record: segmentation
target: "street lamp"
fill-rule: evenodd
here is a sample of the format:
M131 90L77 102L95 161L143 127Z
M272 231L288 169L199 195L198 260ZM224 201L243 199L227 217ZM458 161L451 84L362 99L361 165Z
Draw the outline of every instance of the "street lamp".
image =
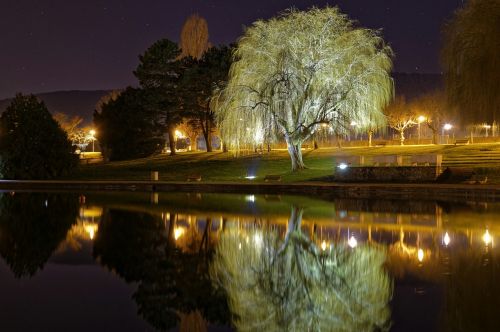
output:
M442 130L442 135L444 141L444 131L448 131L454 127L451 124L447 123L443 125ZM448 141L447 139L447 143L448 145Z
M425 121L426 119L426 117L422 115L421 115L417 118L418 126L418 144L420 144L421 136L421 123Z

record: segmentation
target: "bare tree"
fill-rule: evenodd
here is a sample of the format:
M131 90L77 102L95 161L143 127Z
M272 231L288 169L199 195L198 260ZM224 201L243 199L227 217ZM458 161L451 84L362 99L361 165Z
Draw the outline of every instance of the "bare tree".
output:
M208 26L206 20L202 17L197 14L193 14L186 20L183 26L181 33L180 41L180 45L182 52L180 56L185 57L190 56L195 59L201 59L202 55L209 47L209 43Z
M384 123L383 108L392 96L393 86L389 73L392 66L391 51L376 31L357 27L337 8L327 7L322 9L314 8L304 12L293 9L267 21L258 21L248 28L236 47L227 87L222 91L221 105L216 110L223 139L231 148L238 150L245 144L257 144L263 141L263 137L274 137L286 140L293 171L305 168L302 158L301 145L308 139L324 124L329 124L338 132L348 132L350 122L354 120L360 123L371 114L374 121Z
M415 115L412 110L406 102L405 98L400 96L395 98L394 100L385 110L388 120L389 126L398 132L400 139L400 145L404 145L405 137L404 133L407 129L412 127L417 124Z
M500 95L498 85L500 78L500 0L468 0L464 7L458 10L451 21L444 28L444 47L442 53L448 98L452 105L457 106L461 120L466 123L477 123L498 121L500 114Z
M431 142L438 145L439 131L442 127L450 115L449 108L446 102L446 95L441 91L435 91L424 95L411 102L410 107L412 109L412 113L416 116L424 116L424 121L427 126L432 132L433 137Z

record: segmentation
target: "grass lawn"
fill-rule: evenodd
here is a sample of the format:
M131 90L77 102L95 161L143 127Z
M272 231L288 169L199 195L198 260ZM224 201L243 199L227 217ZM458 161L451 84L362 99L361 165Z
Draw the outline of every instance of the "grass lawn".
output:
M500 183L500 143L487 143L468 145L424 145L375 147L323 148L316 150L303 150L304 160L308 169L295 173L290 172L290 161L286 150L279 150L269 153L244 155L236 157L229 153L214 152L210 153L202 152L189 152L179 153L175 156L161 155L148 158L119 162L82 164L76 172L66 178L79 179L148 180L150 170L159 171L160 180L171 181L185 181L188 176L194 174L201 174L204 182L211 181L246 182L261 182L266 174L272 174L281 175L284 182L318 181L334 174L335 156L346 155L364 155L368 165L373 155L389 155L394 154L403 155L407 161L414 154L438 153L443 155L443 166L470 167L475 168L477 173L487 175L490 183ZM248 180L244 178L248 175L258 176L255 180Z

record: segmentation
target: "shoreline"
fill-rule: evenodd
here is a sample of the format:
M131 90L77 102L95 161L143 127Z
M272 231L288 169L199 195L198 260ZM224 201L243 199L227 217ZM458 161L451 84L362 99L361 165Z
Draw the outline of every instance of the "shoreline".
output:
M449 201L462 202L467 201L500 202L500 185L441 184L389 183L337 183L333 182L269 183L214 182L133 181L108 180L104 181L94 180L90 181L72 180L0 180L0 190L7 191L57 191L88 192L92 191L151 192L180 192L262 194L288 194L309 196L314 195L331 196L341 198L372 199L408 200L413 199L418 200Z

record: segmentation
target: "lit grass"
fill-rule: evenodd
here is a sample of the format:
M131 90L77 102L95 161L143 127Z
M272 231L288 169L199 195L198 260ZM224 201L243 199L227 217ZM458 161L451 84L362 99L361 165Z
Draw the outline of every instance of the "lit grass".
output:
M411 155L418 154L439 153L443 155L444 166L467 167L475 168L478 173L487 175L490 183L500 183L500 143L489 143L457 146L451 145L437 145L369 147L335 148L321 148L317 150L303 150L304 160L309 169L294 173L290 171L290 161L286 150L276 150L269 153L244 155L237 158L229 153L215 152L211 153L199 152L190 152L180 153L176 156L160 155L152 157L128 161L82 165L70 178L74 179L127 180L148 180L150 170L159 171L159 180L170 181L185 181L190 174L201 174L203 182L261 182L267 174L282 175L282 182L297 182L325 180L329 176L333 175L336 156L345 155L364 155L369 163L371 158L376 155L402 154L408 162ZM258 176L255 180L248 180L244 178L248 175Z

